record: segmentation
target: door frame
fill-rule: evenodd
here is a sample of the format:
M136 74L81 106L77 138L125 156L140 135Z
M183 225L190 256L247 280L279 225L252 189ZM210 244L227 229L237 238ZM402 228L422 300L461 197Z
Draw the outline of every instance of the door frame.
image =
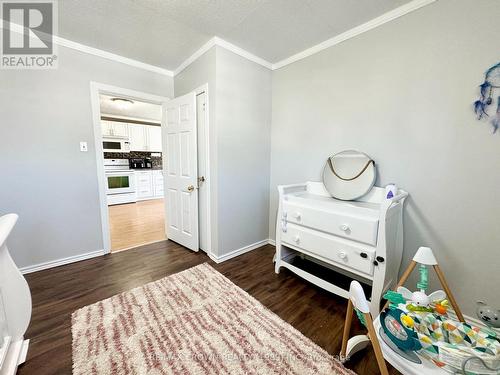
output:
M209 111L210 106L209 101L209 91L208 82L194 90L196 98L199 94L205 93L205 139L201 140L197 137L198 142L205 141L205 152L206 170L205 177L206 189L207 211L205 220L207 224L207 255L212 258L214 257L212 242L211 210L212 206L211 195L211 176L210 153L210 127L209 120L210 116ZM197 136L198 134L198 119L197 121ZM198 163L200 159L198 154ZM198 202L200 201L198 196Z
M98 187L100 206L100 211L104 254L111 254L111 246L110 229L106 190L106 182L104 168L104 153L102 145L101 117L100 102L100 95L103 94L120 96L128 99L144 101L160 105L170 100L170 98L142 92L111 85L90 81L90 89L92 112L93 121L94 141L96 156Z
M129 89L102 83L90 81L90 92L94 138L94 145L96 157L96 165L101 222L103 245L104 254L109 254L111 250L110 228L109 219L106 190L106 182L104 168L104 154L102 144L100 98L100 94L114 95L134 100L144 101L163 106L164 103L168 102L171 98ZM211 204L210 195L208 195L208 213L206 220L207 230L209 234L209 247L208 252L210 255L212 251L211 236L211 231L210 208ZM206 160L209 166L210 155L207 148ZM206 191L210 192L210 181L207 177L208 182ZM209 118L206 110L206 125L208 130L208 122ZM204 90L207 94L207 104L208 102L208 84ZM162 115L162 129L165 125L165 119ZM207 132L205 141L208 146L209 141ZM162 149L162 156L167 153ZM166 238L168 239L167 232L165 231ZM166 216L165 221L169 219Z

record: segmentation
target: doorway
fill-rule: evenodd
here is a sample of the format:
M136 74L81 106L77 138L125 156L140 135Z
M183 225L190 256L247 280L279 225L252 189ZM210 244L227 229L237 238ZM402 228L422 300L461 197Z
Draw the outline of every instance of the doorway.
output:
M99 94L101 121L101 133L103 141L103 152L105 176L107 185L107 199L111 248L112 253L167 239L165 229L164 189L162 163L162 139L161 135L162 105L135 99L133 100L115 95Z
M120 251L167 239L173 240L197 252L199 248L211 255L210 232L210 209L208 129L208 91L206 85L191 94L196 98L194 118L197 137L194 147L197 163L194 193L201 206L196 218L196 230L197 242L194 246L175 239L169 224L169 200L176 205L168 194L169 166L169 159L176 160L183 157L180 151L170 145L168 139L169 127L167 111L178 100L92 82L91 89L96 154L104 248L106 253ZM172 214L172 221L178 219Z

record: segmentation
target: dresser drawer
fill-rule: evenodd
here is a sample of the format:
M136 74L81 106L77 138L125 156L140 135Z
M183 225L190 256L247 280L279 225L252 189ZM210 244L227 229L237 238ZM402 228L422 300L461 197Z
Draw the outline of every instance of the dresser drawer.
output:
M376 245L377 241L378 219L374 219L373 217L353 216L338 213L334 211L322 210L284 201L283 204L283 214L287 216L285 221L312 228L341 237L372 245Z
M299 248L316 255L329 262L335 265L348 270L354 271L368 275L373 275L373 262L375 255L375 249L368 246L358 245L328 234L291 224L287 224L286 231L281 234L282 242Z

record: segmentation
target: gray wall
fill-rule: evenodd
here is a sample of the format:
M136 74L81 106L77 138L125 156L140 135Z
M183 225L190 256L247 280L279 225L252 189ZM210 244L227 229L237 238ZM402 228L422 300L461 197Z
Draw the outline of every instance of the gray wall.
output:
M20 267L32 265L103 249L99 203L89 81L94 81L169 97L173 96L173 79L122 64L61 47L59 51L59 68L55 70L32 71L22 70L0 70L0 147L2 158L0 193L0 215L11 212L19 213L20 218L9 243L15 261ZM79 141L88 141L90 150L86 153L79 152Z
M268 238L268 227L270 143L271 95L271 71L220 47L213 47L187 68L175 77L175 95L179 96L195 89L205 83L209 82L211 167L212 193L212 221L217 223L217 234L212 230L214 254L222 256L230 252Z
M419 246L426 245L433 247L459 302L467 314L474 315L474 302L481 298L499 307L500 213L499 185L500 134L492 135L489 125L476 121L471 106L477 95L477 86L482 82L484 71L498 62L499 57L496 41L500 31L500 3L496 1L442 0L296 63L273 72L272 117L270 232L274 239L277 202L276 185L319 179L325 159L333 153L345 149L359 149L371 155L378 163L379 185L395 182L411 194L404 217L405 235L404 268Z
M217 111L218 188L219 240L219 256L268 238L268 222L270 167L271 89L271 71L223 48L217 47Z

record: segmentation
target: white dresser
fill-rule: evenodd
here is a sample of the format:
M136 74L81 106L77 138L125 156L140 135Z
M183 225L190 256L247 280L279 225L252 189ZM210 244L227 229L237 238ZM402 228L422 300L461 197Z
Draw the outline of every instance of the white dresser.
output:
M408 194L401 189L393 199L385 199L385 188L374 187L368 194L356 201L343 201L332 198L321 182L308 182L303 184L279 186L279 208L277 217L275 270L277 274L281 267L285 267L307 280L333 293L348 298L348 290L323 279L295 265L293 259L299 255L336 271L350 278L356 279L372 287L371 298L371 311L374 317L379 314L380 302L383 293L397 282L403 247L403 226L402 217L404 201Z

